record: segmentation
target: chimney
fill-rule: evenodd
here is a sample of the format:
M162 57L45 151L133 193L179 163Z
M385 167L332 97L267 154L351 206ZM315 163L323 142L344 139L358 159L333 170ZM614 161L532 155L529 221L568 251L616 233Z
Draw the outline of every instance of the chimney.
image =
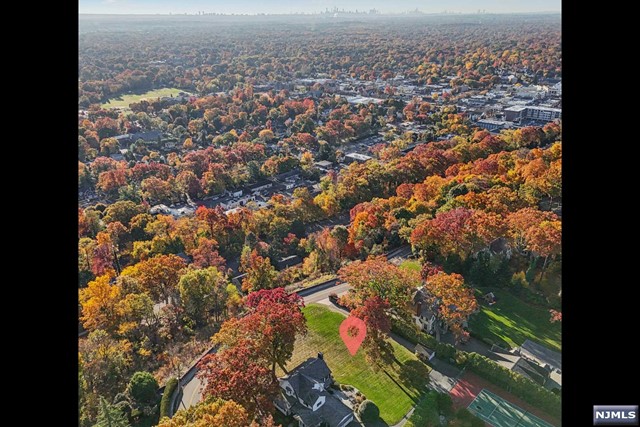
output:
M323 360L323 354L322 352L318 352L317 357L319 359Z
M422 301L418 301L416 308L416 316L420 317L420 313L422 308Z

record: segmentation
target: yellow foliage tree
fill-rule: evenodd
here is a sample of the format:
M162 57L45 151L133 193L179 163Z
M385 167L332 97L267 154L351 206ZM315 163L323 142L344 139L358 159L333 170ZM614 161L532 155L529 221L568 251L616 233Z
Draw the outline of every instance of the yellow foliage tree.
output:
M82 306L82 313L81 320L85 329L89 330L102 329L112 331L117 327L118 319L118 314L117 305L121 298L120 287L109 283L112 277L112 273L108 273L98 277L93 281L89 282L86 288L80 289L79 294L79 300Z

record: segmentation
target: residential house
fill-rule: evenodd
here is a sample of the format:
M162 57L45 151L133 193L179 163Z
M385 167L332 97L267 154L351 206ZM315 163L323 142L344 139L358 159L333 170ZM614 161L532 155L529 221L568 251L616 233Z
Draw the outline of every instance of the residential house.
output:
M337 427L345 427L354 420L354 414L352 410L333 394L329 387L333 382L330 370L323 358L323 354L319 352L317 358L310 358L295 368L286 376L279 378L281 393L274 402L276 408L285 415L291 415L298 423L298 427L318 427L322 426Z
M333 163L331 162L326 160L322 160L322 161L315 162L315 165L320 169L324 171L328 171L331 167L332 169Z
M345 162L349 162L351 163L355 161L360 162L365 162L373 158L370 156L358 153L353 152L345 155Z
M155 215L160 214L167 215L171 215L175 218L178 218L186 216L190 216L194 214L195 208L191 206L187 205L182 205L178 207L173 205L170 207L164 204L158 204L150 208L150 214Z
M441 333L446 332L448 327L446 323L442 321L437 322L436 314L438 309L436 303L432 301L432 299L428 291L422 286L417 288L412 297L411 304L412 302L413 317L416 324L422 330L430 334L436 334L436 327L437 325Z
M157 130L151 130L151 131L120 135L114 137L118 142L120 144L125 143L129 144L137 141L140 139L147 143L155 143L159 142L163 135L161 131Z
M277 270L282 270L289 267L297 265L302 263L302 259L297 255L292 255L290 256L284 257L280 259L276 262L276 266L275 266Z
M425 361L430 361L434 358L436 354L435 350L432 350L418 343L415 347L415 353L418 358Z
M263 180L247 186L246 185L245 190L248 192L255 193L265 189L271 188L273 186L272 182L265 180Z

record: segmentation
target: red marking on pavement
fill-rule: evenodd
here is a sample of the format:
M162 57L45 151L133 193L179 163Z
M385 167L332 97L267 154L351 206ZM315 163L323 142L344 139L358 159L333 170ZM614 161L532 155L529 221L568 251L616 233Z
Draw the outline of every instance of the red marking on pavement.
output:
M483 389L482 385L475 381L469 381L467 380L469 376L465 374L467 378L463 379L464 377L459 380L456 385L450 392L450 393L454 406L458 407L462 407L466 408L475 398L479 392Z
M351 355L354 356L360 347L366 336L366 324L360 319L354 316L350 316L341 323L339 330L340 335Z

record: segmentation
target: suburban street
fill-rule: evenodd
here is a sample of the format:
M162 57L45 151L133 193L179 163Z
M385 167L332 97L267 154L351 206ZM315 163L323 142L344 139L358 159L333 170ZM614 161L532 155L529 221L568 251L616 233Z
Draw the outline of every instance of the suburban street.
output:
M349 287L349 283L344 283L336 285L336 281L332 281L335 283L333 285L326 288L322 288L306 296L302 291L297 293L302 296L305 304L315 303L319 303L326 299L328 303L328 298L331 293L335 293L339 296L343 295L348 291Z
M193 405L197 404L202 398L202 388L203 384L198 377L194 375L183 387L183 396L179 406L178 410L182 409L186 409Z

